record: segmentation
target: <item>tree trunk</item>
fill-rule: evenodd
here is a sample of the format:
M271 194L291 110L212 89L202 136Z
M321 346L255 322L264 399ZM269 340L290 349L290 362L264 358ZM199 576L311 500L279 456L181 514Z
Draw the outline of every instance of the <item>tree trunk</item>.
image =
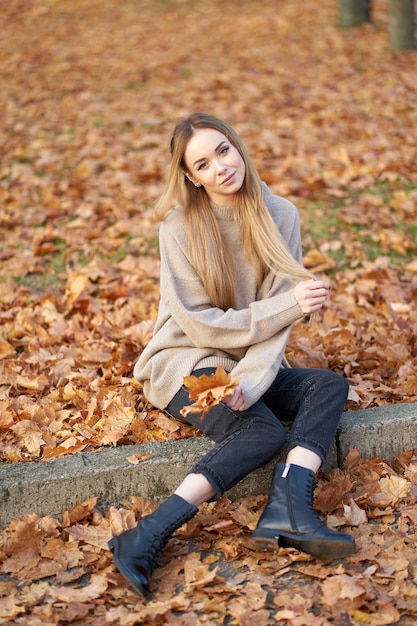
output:
M393 49L412 49L416 47L415 38L415 15L414 0L391 0L390 4L389 25L389 31L390 47Z
M340 26L343 28L350 28L358 26L365 22L371 22L371 0L339 0L339 4Z

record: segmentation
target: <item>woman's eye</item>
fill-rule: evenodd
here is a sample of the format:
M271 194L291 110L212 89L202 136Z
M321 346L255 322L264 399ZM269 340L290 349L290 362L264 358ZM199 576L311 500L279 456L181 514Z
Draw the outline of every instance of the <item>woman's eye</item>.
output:
M198 167L198 171L199 171L207 166L207 162L205 162L201 163Z
M229 146L225 146L221 149L220 153L221 151L221 154L224 154L228 152L229 150Z

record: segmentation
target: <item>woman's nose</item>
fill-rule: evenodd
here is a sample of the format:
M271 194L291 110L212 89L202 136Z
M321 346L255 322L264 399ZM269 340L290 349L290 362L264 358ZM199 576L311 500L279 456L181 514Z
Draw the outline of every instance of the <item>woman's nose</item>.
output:
M221 159L218 159L217 162L216 166L217 168L217 174L221 175L222 174L226 171L227 167Z

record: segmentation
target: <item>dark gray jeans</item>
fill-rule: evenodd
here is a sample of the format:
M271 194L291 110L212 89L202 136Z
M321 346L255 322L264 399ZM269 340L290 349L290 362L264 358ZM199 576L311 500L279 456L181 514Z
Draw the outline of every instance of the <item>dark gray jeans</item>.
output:
M346 379L329 370L318 369L282 368L271 386L261 399L244 411L234 411L223 403L213 407L202 421L199 414L191 414L185 420L180 414L180 410L190 403L188 392L181 388L166 408L171 416L194 425L217 444L189 471L203 474L211 484L219 497L255 469L264 465L274 458L287 441L287 432L281 422L290 421L292 425L288 438L288 450L300 445L314 452L324 461L338 426L346 402L349 387ZM194 371L192 375L212 374L216 368L205 368Z

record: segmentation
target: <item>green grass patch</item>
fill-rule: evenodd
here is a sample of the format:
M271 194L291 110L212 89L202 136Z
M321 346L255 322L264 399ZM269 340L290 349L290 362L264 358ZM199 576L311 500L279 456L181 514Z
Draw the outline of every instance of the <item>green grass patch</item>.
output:
M25 275L14 277L14 283L41 292L47 292L53 289L64 289L67 279L68 273L80 267L85 267L96 258L111 264L116 264L123 261L128 255L148 257L159 257L159 241L157 236L143 239L140 243L131 241L132 237L128 235L117 245L106 248L100 246L99 242L88 249L81 250L69 247L65 240L60 238L53 241L55 252L48 252L42 259L44 271L36 271Z
M353 259L356 266L365 260L374 261L380 256L388 257L393 265L400 268L414 259L417 253L417 233L416 212L396 207L396 194L399 190L398 185L384 183L359 192L354 192L335 199L330 196L326 199L302 199L297 203L300 212L304 251L314 247L322 251L335 262L335 266L329 273L339 272L352 266ZM417 189L417 184L410 183L402 186L400 190L407 194Z

